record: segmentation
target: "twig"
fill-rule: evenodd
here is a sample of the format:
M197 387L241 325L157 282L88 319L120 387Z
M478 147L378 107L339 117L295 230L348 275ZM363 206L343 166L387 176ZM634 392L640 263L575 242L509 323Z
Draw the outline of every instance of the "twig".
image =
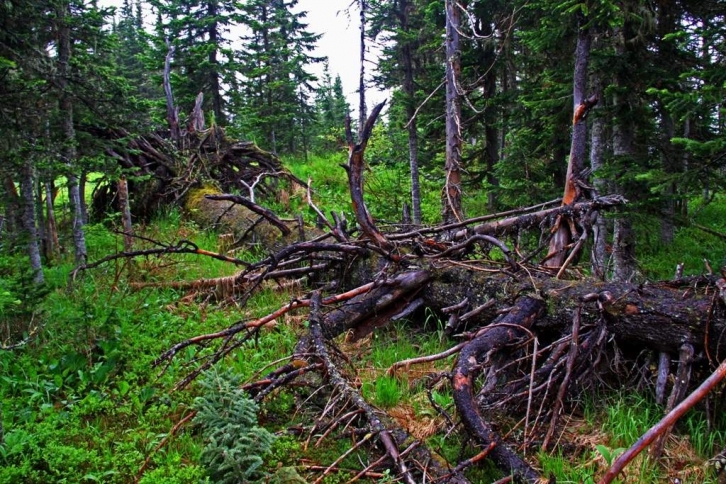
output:
M387 430L371 405L363 399L357 390L353 388L333 363L325 344L320 319L320 305L321 297L319 291L315 291L311 297L310 328L310 333L314 343L314 349L323 361L330 380L335 387L349 398L352 404L364 412L369 423L371 431L368 435L377 435L384 447L387 455L392 460L405 483L416 484L404 460L400 458L400 454L394 439L389 430Z
M323 474L316 479L313 484L317 484L321 482L324 477L339 463L346 457L356 450L372 438L375 434L368 432L364 437L335 460L323 473Z
M440 360L448 357L458 352L469 343L467 342L463 342L438 354L423 356L409 359L397 362L387 369L386 374L390 376L394 375L396 370L401 367L405 367L408 369L409 365L426 363Z
M143 464L136 474L135 483L139 482L143 474L150 463L153 457L163 446L167 444L172 437L177 433L182 426L197 415L197 411L195 410L188 414L173 426L169 432L146 458Z
M550 420L550 425L542 445L543 450L547 449L556 428L559 415L564 405L563 401L568 387L578 352L578 342L581 319L581 313L582 307L580 304L575 312L573 319L573 326L570 344L570 349L567 360L565 375L560 385L552 412L552 416Z
M485 458L496 446L496 442L491 442L486 448L474 456L463 461L458 464L449 474L442 476L435 481L443 481L452 477L460 473L465 469L473 465L479 461Z
M533 344L533 350L531 367L530 374L529 385L530 391L528 392L527 405L525 417L525 426L524 430L523 439L526 444L527 438L528 431L531 412L531 407L533 396L532 387L533 389L538 349L539 340L535 336Z

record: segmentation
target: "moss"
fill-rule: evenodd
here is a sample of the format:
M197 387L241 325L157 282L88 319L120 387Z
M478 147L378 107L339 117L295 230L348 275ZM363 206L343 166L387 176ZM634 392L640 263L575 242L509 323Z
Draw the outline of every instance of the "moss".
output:
M185 199L183 206L187 212L191 213L199 209L205 199L205 195L217 195L221 194L220 190L212 185L208 184L204 184L202 187L190 189Z

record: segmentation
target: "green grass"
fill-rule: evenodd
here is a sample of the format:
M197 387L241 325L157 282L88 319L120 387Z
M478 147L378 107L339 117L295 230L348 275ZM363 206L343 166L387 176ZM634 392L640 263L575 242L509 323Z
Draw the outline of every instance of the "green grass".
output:
M191 369L190 365L199 355L192 348L177 356L163 374L151 363L173 343L198 334L223 329L240 316L231 308L211 308L200 301L179 302L181 293L161 287L135 291L128 288L122 263L110 263L80 275L69 288L70 261L46 269L45 293L33 298L28 281L14 274L19 265L17 259L0 257L0 273L4 273L0 310L6 317L2 326L34 320L41 328L29 344L12 352L0 351L0 398L6 443L0 447L0 483L92 482L125 483L137 473L147 456L154 454L141 482L192 483L203 482L205 471L198 465L202 442L196 434L182 431L157 453L152 451L189 409L195 389L170 395L168 389ZM176 258L151 258L138 260L136 270L150 280L174 280L225 275L235 272L234 266L198 256L187 255ZM269 333L256 345L252 342L236 353L242 375L250 375L284 353L289 355L297 337L283 327ZM214 251L215 236L177 223L173 218L161 220L150 233L164 243L188 237L200 246ZM117 251L121 245L118 236L99 225L86 228L91 261ZM250 304L262 313L284 300L265 292Z
M715 272L726 265L726 239L706 232L694 226L684 226L677 228L673 244L665 246L659 242L659 225L651 221L638 225L639 237L636 256L645 276L652 279L669 279L673 277L677 264L684 263L684 275L700 275L707 271L703 260L708 260ZM726 198L718 195L714 201L704 206L701 200L693 200L689 207L691 223L704 226L726 235Z

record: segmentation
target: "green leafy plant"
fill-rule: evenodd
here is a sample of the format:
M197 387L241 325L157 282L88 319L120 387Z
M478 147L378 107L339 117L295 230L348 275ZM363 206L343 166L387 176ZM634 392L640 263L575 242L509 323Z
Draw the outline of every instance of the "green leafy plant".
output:
M214 482L223 484L227 483L248 482L260 476L264 457L270 450L275 439L273 435L258 425L257 419L258 405L239 389L239 378L230 372L220 373L208 372L200 383L204 391L204 395L195 399L194 407L197 411L194 421L202 426L205 444L201 457L201 462L207 469L209 476Z

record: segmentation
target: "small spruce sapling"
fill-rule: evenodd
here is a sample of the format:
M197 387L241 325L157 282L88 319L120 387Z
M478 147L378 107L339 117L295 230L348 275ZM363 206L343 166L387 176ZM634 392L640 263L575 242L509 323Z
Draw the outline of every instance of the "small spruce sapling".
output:
M274 435L258 425L257 414L259 409L256 403L247 397L245 393L239 389L240 384L239 377L229 372L219 373L212 371L206 373L200 383L203 389L203 395L195 399L194 408L198 411L193 422L201 425L205 443L201 456L201 460L213 482L221 484L235 484L241 482L250 482L263 476L261 469L264 457L269 451L275 439Z

